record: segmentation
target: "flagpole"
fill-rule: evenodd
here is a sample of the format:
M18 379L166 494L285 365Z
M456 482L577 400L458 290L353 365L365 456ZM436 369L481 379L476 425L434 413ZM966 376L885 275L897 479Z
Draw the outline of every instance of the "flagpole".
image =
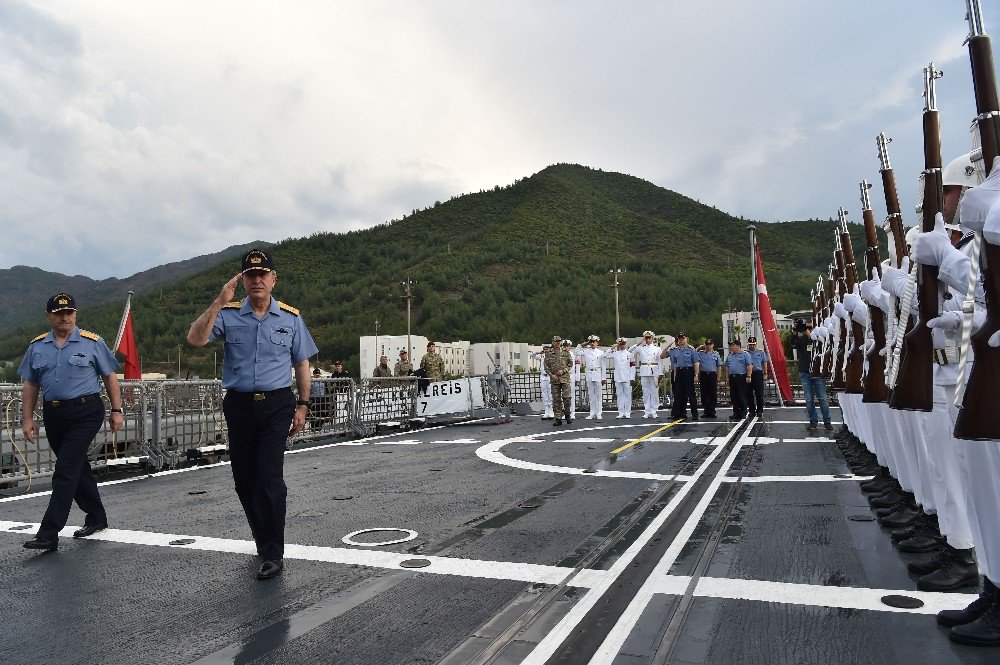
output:
M130 309L130 302L134 291L129 291L126 303L120 323L120 324L112 351L117 352L121 342Z
M767 336L760 325L759 294L758 288L759 278L757 271L757 260L758 250L755 235L756 226L750 224L748 228L750 235L752 272L753 278L753 297L752 326L755 330L760 328L759 337L762 341L763 348L768 357L772 357L771 350L768 344ZM780 388L774 362L769 362L772 379L774 383L779 404L782 408L785 404ZM782 348L781 353L785 353Z

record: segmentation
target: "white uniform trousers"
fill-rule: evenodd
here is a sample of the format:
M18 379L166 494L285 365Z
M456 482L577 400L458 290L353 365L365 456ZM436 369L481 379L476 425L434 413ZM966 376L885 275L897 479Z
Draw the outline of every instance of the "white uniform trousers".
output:
M984 441L958 440L958 444L962 449L960 460L963 482L965 486L966 511L969 518L979 571L996 585L1000 586L1000 494L1000 441ZM958 408L950 405L949 412L953 421L957 418Z
M600 380L588 380L586 381L588 394L589 413L592 418L600 419L602 412L602 384Z
M967 490L962 475L964 452L967 442L960 442L953 437L954 423L951 419L948 406L954 400L955 386L934 385L934 408L928 421L934 423L933 429L928 429L927 443L929 474L932 478L940 532L946 537L948 544L957 549L968 549L974 547L966 499Z
M545 375L540 382L542 401L544 408L543 418L554 418L552 395L551 388L551 380Z
M617 396L618 416L630 417L632 405L632 386L631 382L615 382Z
M658 376L642 376L641 381L644 405L644 415L649 416L655 416L657 410L659 405L658 390Z

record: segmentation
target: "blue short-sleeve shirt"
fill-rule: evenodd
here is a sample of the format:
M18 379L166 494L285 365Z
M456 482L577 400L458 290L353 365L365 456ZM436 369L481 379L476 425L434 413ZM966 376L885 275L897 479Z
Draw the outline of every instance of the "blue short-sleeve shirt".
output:
M771 361L768 355L763 349L746 350L747 355L749 355L751 362L755 370L763 371L763 363Z
M672 367L676 369L687 368L693 368L694 364L697 359L697 352L692 346L685 346L683 347L676 347L668 351L668 355L670 359Z
M730 352L723 363L728 369L730 374L746 374L750 359L746 352L741 351L736 353Z
M224 340L223 387L242 392L260 392L289 387L292 382L292 364L304 361L318 353L318 349L297 310L277 301L272 297L267 313L259 320L246 297L243 301L228 304L218 314L209 337L210 342L220 338Z
M46 401L71 399L100 392L102 379L118 370L120 365L102 338L95 334L76 327L62 347L58 347L53 332L38 337L30 343L17 372L23 380L39 384L42 397Z
M698 352L698 360L700 364L700 372L717 372L718 368L721 363L721 358L718 352L714 350L710 351L704 351Z

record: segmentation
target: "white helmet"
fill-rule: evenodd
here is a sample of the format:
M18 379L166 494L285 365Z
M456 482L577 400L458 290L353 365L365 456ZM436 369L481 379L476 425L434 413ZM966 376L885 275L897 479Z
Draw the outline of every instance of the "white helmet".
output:
M942 184L946 186L951 185L955 185L965 187L975 187L982 183L978 170L973 163L969 152L952 160L942 171Z

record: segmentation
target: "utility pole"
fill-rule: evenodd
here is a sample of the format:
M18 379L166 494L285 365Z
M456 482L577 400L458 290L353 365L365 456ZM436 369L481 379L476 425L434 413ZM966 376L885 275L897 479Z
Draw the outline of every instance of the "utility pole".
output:
M615 299L615 329L616 341L621 337L620 330L620 319L619 296L619 292L621 285L619 278L620 275L625 272L625 269L615 267L617 268L607 271L613 275L613 284L609 285L614 289Z
M178 353L177 358L177 373L178 379L180 379L181 373L181 350L182 346L178 344L177 349Z
M406 295L401 297L406 298L407 308L407 353L412 362L413 355L412 351L411 334L411 318L412 286L415 282L408 277L401 283L406 291Z
M377 357L380 355L379 350L379 346L378 341L379 343L378 329L379 323L377 319L375 319L375 356Z

